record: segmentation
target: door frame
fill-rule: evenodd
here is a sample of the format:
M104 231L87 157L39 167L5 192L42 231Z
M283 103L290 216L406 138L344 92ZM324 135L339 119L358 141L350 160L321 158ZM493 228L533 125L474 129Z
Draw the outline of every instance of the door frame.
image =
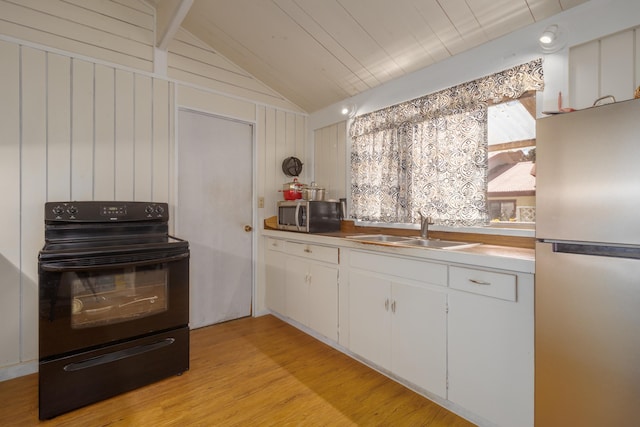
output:
M251 224L252 229L251 244L251 310L250 317L256 317L257 303L257 279L258 269L256 265L258 258L257 244L258 240L258 233L257 221L258 217L256 193L257 189L257 151L256 122L242 119L197 108L176 104L175 111L175 120L174 133L175 147L173 163L173 168L175 172L173 179L174 195L176 206L174 210L174 227L176 236L179 232L178 227L178 211L177 207L180 201L180 196L177 191L178 187L179 165L179 150L180 146L179 133L180 122L179 117L179 112L187 112L248 125L251 127L251 166L252 170L251 189Z

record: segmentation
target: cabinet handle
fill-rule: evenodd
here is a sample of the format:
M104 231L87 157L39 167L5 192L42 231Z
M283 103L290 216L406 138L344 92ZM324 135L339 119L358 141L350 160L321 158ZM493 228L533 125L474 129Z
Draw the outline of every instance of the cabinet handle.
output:
M488 286L492 284L490 282L474 279L468 279L470 282L479 285Z
M304 249L304 252L308 253L312 253L312 250L307 247L307 248Z
M385 310L388 311L389 309L389 301L388 297L385 301Z
M391 309L392 313L394 313L395 315L396 309L396 301L394 300L391 304Z

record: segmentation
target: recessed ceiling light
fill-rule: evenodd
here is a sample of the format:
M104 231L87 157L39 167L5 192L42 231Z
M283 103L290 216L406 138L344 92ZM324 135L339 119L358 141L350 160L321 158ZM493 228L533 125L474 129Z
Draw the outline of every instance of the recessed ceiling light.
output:
M557 25L551 25L543 32L539 38L539 42L544 45L548 45L552 43L557 37L558 29Z
M564 48L567 42L567 34L565 30L560 26L556 24L552 24L545 29L539 36L539 45L542 52L547 53L554 53Z
M351 118L355 117L356 111L356 106L353 104L344 104L341 109L341 113L343 116L347 116Z

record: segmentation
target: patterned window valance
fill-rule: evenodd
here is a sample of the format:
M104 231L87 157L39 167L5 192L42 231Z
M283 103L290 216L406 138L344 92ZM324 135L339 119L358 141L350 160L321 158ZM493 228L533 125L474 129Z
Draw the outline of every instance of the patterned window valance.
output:
M489 102L518 98L527 91L543 89L542 61L539 59L502 72L355 118L350 128L352 142L351 157L351 216L362 221L393 223L416 223L421 211L434 219L436 223L453 226L475 226L488 224L488 212L486 200L488 157L487 126L487 107Z
M542 58L514 67L507 70L415 99L367 114L356 117L350 127L350 134L352 138L379 131L394 128L405 122L418 122L445 115L455 114L475 109L478 104L493 101L497 102L505 98L517 99L529 90L540 90L544 89L542 62Z

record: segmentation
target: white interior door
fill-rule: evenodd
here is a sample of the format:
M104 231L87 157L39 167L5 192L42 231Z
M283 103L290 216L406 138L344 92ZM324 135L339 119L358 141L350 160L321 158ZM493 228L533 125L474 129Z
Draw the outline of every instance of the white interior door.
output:
M253 269L251 228L253 219L252 205L253 195L253 127L249 124L182 109L179 113L178 158L178 198L176 230L178 236L189 240L191 252L190 275L190 327L195 328L251 315Z

